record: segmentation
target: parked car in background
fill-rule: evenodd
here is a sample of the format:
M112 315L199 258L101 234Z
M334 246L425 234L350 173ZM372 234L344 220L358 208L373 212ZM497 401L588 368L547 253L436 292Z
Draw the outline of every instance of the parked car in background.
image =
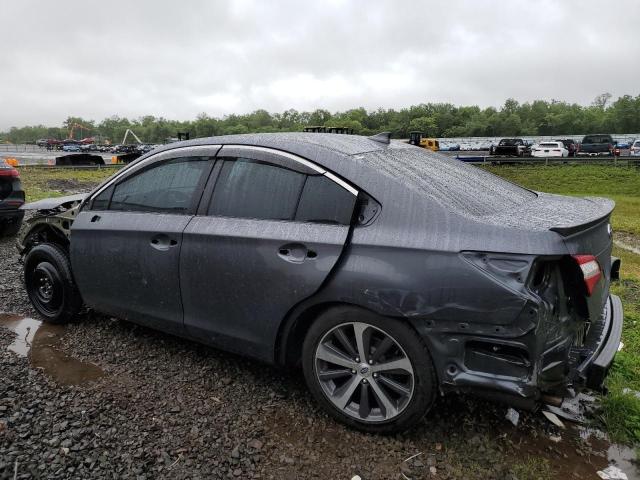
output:
M630 149L630 155L633 156L640 156L640 140L635 140L631 146Z
M621 150L629 149L632 144L634 143L633 139L624 139L617 142L616 143L616 147Z
M545 395L561 397L585 386L600 388L620 343L623 314L621 300L608 292L613 271L610 217L615 203L607 199L566 197L530 191L473 166L424 148L389 140L388 134L365 137L319 133L283 133L214 137L172 144L154 150L120 171L89 194L36 202L27 207L37 211L19 235L27 295L44 320L60 323L73 320L83 304L125 319L288 368L301 367L309 389L319 404L337 420L366 432L393 433L417 425L439 394L473 392L532 410Z
M62 148L63 151L68 152L80 152L81 150L81 146L77 144L71 143L69 144L64 144Z
M554 141L552 142L548 141L546 142L542 142L538 144L533 147L531 153L532 157L569 157L569 151L564 145L562 141Z
M556 141L562 142L564 146L564 148L566 148L568 152L568 156L575 157L577 153L578 149L578 144L572 139L557 139Z
M530 153L531 145L520 138L504 138L499 141L498 145L491 148L489 152L490 155L503 156L512 156L523 157Z
M606 134L591 134L584 137L579 147L578 155L587 156L596 156L613 155L615 143L610 135Z
M25 198L25 194L22 188L18 170L3 162L0 165L0 236L7 235L15 235L19 230L25 213L19 208L24 204Z

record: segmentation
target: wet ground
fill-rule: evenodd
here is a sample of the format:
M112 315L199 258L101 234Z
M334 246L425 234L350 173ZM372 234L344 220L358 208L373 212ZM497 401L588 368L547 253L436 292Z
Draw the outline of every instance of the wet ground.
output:
M10 239L0 241L0 311L17 312L0 315L0 479L29 478L191 478L351 479L355 474L364 479L480 478L485 479L598 479L596 472L611 464L618 465L630 479L640 479L632 449L612 445L595 429L586 433L565 421L566 429L557 428L540 415L521 412L517 427L505 420L506 407L457 395L439 400L421 424L407 434L381 437L357 433L332 422L312 401L298 372L286 372L184 340L91 312L84 314L77 323L64 326L48 325L32 318L33 313L20 284L20 268Z

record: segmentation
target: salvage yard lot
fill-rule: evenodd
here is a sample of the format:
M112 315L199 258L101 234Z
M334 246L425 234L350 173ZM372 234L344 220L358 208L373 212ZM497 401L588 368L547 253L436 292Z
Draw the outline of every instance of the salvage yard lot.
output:
M354 432L337 425L315 407L297 374L285 373L187 341L91 313L83 321L69 326L62 347L75 357L100 364L107 376L94 384L77 387L60 387L24 368L23 361L6 354L4 346L11 335L0 328L0 366L8 381L0 384L0 403L10 397L9 408L19 429L7 444L0 430L0 478L12 476L15 456L3 458L3 451L22 451L20 472L41 467L55 461L60 467L73 468L78 476L104 477L145 475L149 478L347 478L357 474L364 478L495 478L540 479L563 478L595 478L595 471L607 465L595 443L583 443L573 432L556 430L539 415L522 413L517 429L504 419L504 406L456 396L439 401L423 423L412 432L391 437L377 437ZM617 200L613 229L629 233L625 241L640 244L640 171L628 168L592 165L504 166L487 167L490 171L532 189L572 195L608 196ZM640 256L616 247L615 254L622 258L622 279L612 290L622 296L625 308L624 346L609 380L611 391L595 421L620 442L640 443L640 401L623 389L640 390ZM20 173L29 201L87 190L115 172L111 169L22 168ZM20 269L11 240L0 241L0 305L20 314L33 314L16 274ZM71 452L61 455L57 443L69 441ZM75 425L71 433L57 430L66 422ZM549 440L549 434L563 437L558 445Z

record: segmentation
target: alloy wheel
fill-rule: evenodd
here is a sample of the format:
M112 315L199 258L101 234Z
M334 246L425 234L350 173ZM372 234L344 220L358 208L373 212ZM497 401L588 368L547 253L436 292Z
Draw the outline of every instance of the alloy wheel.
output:
M370 422L388 421L399 415L406 407L413 396L414 388L414 371L410 360L398 342L390 335L378 328L364 322L349 322L334 327L325 334L317 345L315 353L315 374L324 394L337 409L361 421Z

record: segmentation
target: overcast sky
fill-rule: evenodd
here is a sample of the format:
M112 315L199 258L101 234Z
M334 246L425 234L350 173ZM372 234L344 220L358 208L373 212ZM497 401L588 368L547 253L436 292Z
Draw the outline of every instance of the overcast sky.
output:
M214 116L265 109L275 113L292 107L298 110L399 107L425 102L444 102L500 106L509 96L521 101L543 98L589 104L597 94L606 93L640 95L640 0L596 1L473 0L432 2L343 0L301 1L126 0L94 1L0 0L0 129L38 123L57 126L69 115L99 120L112 115L135 117L148 114L175 119L191 119L201 112Z

